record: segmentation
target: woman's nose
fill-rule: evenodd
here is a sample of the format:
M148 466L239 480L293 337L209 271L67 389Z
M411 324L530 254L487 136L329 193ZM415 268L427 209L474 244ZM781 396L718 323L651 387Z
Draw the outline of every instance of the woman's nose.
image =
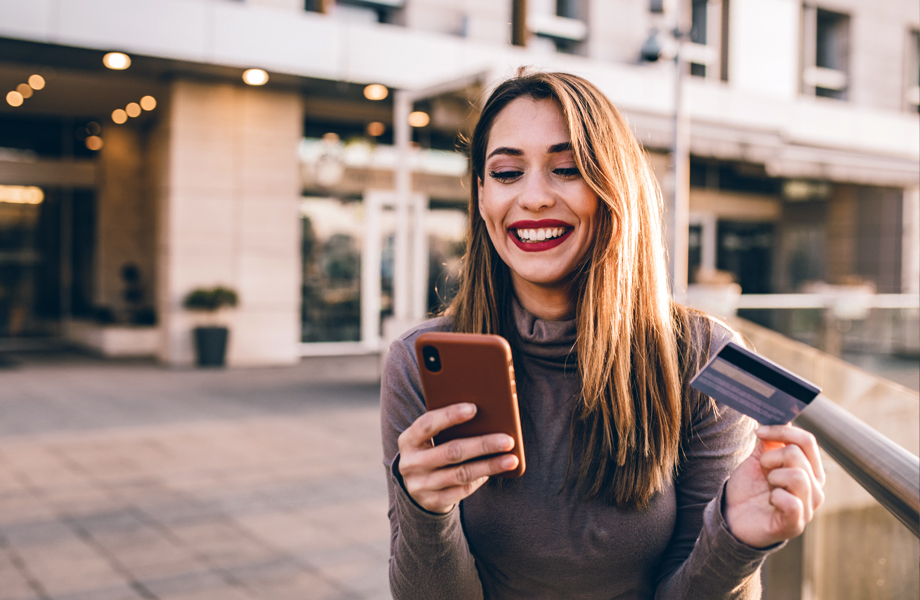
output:
M545 176L538 175L533 175L525 178L523 188L520 193L518 199L519 205L529 211L535 212L552 207L555 203L555 195Z

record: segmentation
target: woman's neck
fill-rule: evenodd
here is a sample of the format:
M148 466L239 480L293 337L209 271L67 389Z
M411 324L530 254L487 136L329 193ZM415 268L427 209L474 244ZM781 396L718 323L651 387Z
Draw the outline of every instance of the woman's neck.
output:
M522 308L540 319L554 321L568 320L574 317L575 303L568 286L541 286L512 277L512 283L517 298Z

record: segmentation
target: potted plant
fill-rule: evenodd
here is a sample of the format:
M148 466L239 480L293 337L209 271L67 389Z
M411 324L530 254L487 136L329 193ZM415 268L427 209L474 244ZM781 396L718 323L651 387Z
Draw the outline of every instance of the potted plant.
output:
M194 337L197 361L198 366L224 366L228 335L229 331L227 327L216 322L216 315L219 310L225 307L235 307L238 302L238 295L234 290L220 286L212 288L198 288L191 291L184 300L183 305L186 309L208 315L210 324L194 327Z

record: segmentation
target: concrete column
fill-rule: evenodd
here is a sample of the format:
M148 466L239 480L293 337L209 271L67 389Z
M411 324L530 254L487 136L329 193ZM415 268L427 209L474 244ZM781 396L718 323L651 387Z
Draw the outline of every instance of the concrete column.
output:
M95 258L94 305L111 308L116 318L126 318L128 306L124 298L125 284L121 276L122 267L130 263L139 267L143 297L133 308L152 305L155 276L155 211L148 183L145 165L145 141L142 132L130 124L122 125L108 124L103 132L104 146L101 152L98 174L97 227Z
M913 187L904 190L903 209L903 227L901 293L920 293L920 188Z
M190 331L196 324L196 315L182 309L183 298L193 288L225 285L239 292L240 306L219 316L230 329L228 365L288 364L298 360L300 321L299 186L297 148L302 129L301 99L297 94L230 84L214 85L180 80L172 85L167 130L163 135L164 164L160 196L159 275L159 308L162 336L159 358L168 364L191 364L194 358Z

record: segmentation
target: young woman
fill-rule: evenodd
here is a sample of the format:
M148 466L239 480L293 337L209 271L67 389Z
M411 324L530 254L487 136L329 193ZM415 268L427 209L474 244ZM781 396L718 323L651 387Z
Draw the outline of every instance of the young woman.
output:
M470 233L459 294L445 314L407 333L391 346L382 383L382 429L390 499L391 546L390 579L394 599L448 598L733 599L760 598L759 568L766 555L787 539L798 536L823 500L824 473L813 436L790 426L764 427L690 389L686 383L709 354L732 336L723 326L670 301L661 238L660 195L646 159L621 115L599 90L580 77L555 72L514 77L498 86L487 101L471 140ZM495 434L432 445L435 433L472 418L477 407L467 404L426 412L413 347L417 335L432 330L499 334L512 343L528 470L519 480L486 481L493 475L516 467L510 436Z

